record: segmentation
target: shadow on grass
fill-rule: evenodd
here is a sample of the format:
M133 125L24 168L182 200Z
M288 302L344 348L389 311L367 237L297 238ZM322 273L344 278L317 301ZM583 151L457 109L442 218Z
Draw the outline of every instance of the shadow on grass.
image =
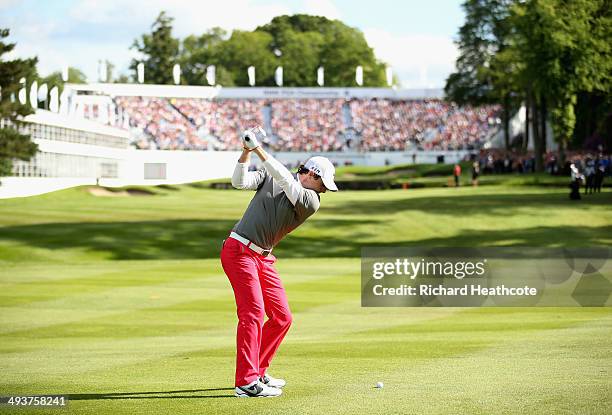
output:
M486 231L472 231L449 237L429 238L405 244L411 246L434 247L478 247L501 246L548 247L594 247L602 245L602 240L609 239L612 232L612 225L595 228L580 226L543 226L517 229Z
M363 200L358 203L350 202L337 204L325 208L327 212L338 214L380 214L414 210L424 211L431 214L448 215L465 215L496 214L512 215L514 210L526 207L533 207L544 210L593 206L609 206L612 202L612 192L606 192L593 195L584 195L581 201L568 200L569 191L565 193L503 194L458 194L453 194L457 189L450 188L447 195L427 197L418 197L416 193L406 193L406 198L388 200L384 199L370 200Z
M179 390L167 391L135 392L108 393L86 394L67 394L66 397L70 400L107 400L130 399L186 399L213 398L234 398L233 394L229 395L177 395L175 394L188 393L208 392L221 391L233 391L235 388L209 388L207 389Z
M408 216L412 210L423 211L432 214L461 218L471 215L502 215L507 218L519 214L525 217L524 207L536 208L538 213L579 207L587 213L589 207L609 206L612 202L612 192L586 196L580 201L570 201L564 193L460 194L449 188L447 194L440 196L420 197L407 193L405 198L399 199L362 200L325 206L325 213L343 217L339 220L315 217L306 224L307 231L291 234L276 247L274 252L276 256L286 258L359 257L363 246L381 247L388 246L450 247L521 246L555 247L598 246L612 234L612 226L594 228L579 225L579 217L574 226L526 226L516 229L499 229L470 231L458 228L456 235L424 238L411 232L410 228L398 229L389 236L389 243L379 242L384 232L389 232L386 215L399 212ZM0 227L0 241L13 242L28 246L54 250L81 248L95 253L106 252L115 260L164 259L198 259L219 257L222 240L227 237L236 220L200 219L148 221L54 223Z
M155 259L190 259L219 258L222 240L226 238L236 221L232 220L164 220L162 221L86 223L57 223L0 227L0 241L17 242L21 244L48 249L59 249L82 248L94 252L108 252L114 260ZM342 257L359 255L360 246L357 240L336 238L308 238L292 236L284 240L275 252L288 258L317 257ZM347 228L357 225L374 225L370 228L375 232L377 220L328 220L322 219L311 222L308 226L325 230ZM361 236L368 237L369 233Z
M82 248L92 252L107 252L113 260L178 259L194 259L219 258L222 240L226 237L235 222L226 220L167 220L161 221L93 223L59 223L0 227L0 241L15 242L24 245L54 250ZM417 235L410 235L410 229L399 230L388 243L370 242L380 237L381 230L377 225L386 222L379 220L316 219L308 224L310 231L306 234L290 235L275 248L274 254L281 258L360 257L362 246L377 247L393 246L440 247L534 246L545 247L574 247L599 246L612 235L612 225L595 228L580 226L542 226L508 229L465 231L455 235L419 239ZM403 234L408 236L401 240Z

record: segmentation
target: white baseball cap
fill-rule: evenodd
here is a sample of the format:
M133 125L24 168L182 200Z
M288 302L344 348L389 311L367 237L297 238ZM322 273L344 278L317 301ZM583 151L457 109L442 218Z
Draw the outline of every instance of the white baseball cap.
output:
M333 191L337 191L338 189L334 181L335 168L331 162L327 158L320 156L313 156L305 163L304 167L309 170L320 176L321 176L323 183L328 190Z

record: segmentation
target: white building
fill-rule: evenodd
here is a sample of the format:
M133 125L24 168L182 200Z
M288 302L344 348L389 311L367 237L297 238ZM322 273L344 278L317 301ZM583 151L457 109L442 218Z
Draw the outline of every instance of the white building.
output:
M238 152L224 152L137 150L129 146L130 137L128 131L80 118L66 116L38 109L35 114L27 116L21 131L29 135L39 148L38 153L29 161L13 161L13 176L0 178L0 198L5 198L35 195L80 185L99 185L115 187L119 186L145 184L172 184L190 182L227 177L231 175Z

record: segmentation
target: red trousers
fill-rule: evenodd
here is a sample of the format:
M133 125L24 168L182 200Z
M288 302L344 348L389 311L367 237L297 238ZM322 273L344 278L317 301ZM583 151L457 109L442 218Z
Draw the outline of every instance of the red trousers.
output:
M267 256L260 255L233 238L228 238L225 242L221 252L221 260L223 268L233 288L237 309L238 323L236 340L237 344L235 386L242 386L250 383L266 373L272 359L291 325L292 317L288 304L285 291L277 271L274 266L276 259L272 253ZM267 314L268 320L264 323L264 319Z

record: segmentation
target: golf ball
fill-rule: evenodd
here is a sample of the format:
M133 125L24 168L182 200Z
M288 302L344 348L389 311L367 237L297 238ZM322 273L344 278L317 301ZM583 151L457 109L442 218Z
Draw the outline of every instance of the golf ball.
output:
M377 382L376 384L376 388L383 388L384 386L383 382Z

